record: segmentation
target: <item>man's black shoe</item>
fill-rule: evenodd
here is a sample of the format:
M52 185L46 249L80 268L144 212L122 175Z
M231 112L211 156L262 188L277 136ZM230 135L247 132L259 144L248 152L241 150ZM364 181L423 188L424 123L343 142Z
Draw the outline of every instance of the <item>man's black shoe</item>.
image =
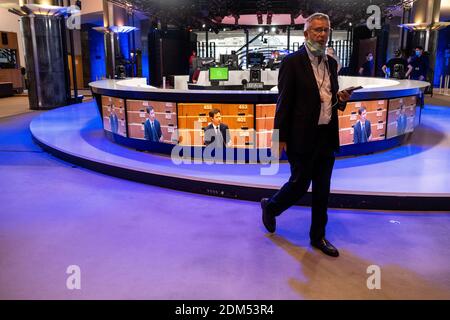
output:
M338 257L339 256L339 252L338 251L329 241L324 238L323 238L319 241L317 241L311 242L311 245L316 248L321 250L321 251L327 255L334 257Z
M269 199L264 197L261 201L262 215L263 224L270 233L274 233L276 229L276 220L275 216L271 215L266 208L269 201Z

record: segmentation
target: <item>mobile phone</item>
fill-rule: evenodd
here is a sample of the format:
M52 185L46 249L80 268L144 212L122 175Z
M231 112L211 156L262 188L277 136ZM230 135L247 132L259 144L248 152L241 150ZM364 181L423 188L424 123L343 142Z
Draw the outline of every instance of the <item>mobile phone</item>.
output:
M361 86L354 86L350 87L343 90L346 91L350 94L352 94L352 92L356 90L363 89L363 87Z

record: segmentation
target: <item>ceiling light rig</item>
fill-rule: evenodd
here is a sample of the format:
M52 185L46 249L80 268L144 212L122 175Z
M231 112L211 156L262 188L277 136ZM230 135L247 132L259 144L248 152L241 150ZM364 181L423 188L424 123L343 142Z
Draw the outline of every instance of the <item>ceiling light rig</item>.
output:
M401 27L407 29L411 31L426 31L428 30L433 31L437 31L442 29L450 25L450 22L435 22L431 23L410 23L398 25Z
M314 12L323 12L329 14L332 23L335 28L347 28L349 21L357 25L359 21L367 19L366 8L372 4L380 6L382 12L386 12L386 8L392 7L401 4L405 6L411 6L416 0L339 0L261 0L201 0L177 1L174 7L174 1L166 0L162 1L150 0L108 0L117 3L132 6L136 10L150 17L157 17L175 27L186 28L187 26L201 30L203 24L218 24L221 30L225 25L230 28L239 26L243 27L273 25L277 26L302 25L307 17Z
M70 15L80 14L80 10L75 10L71 7L66 7L50 5L40 4L28 4L22 5L15 3L1 3L0 7L7 9L10 12L20 16L27 16L31 15L40 16L66 16Z
M109 27L93 27L92 29L99 32L104 33L123 34L129 33L133 31L138 30L138 28L131 26L111 26Z

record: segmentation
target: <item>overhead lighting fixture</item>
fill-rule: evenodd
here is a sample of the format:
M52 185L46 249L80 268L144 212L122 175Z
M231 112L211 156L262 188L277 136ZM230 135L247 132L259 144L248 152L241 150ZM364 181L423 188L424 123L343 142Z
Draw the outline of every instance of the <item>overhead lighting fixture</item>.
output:
M258 32L262 32L265 30L261 27L259 27L258 30Z
M138 28L131 26L111 26L110 29L113 33L129 33L138 29Z
M58 6L43 4L28 4L22 5L15 3L1 3L0 6L1 7L9 10L9 12L22 16L30 15L43 16L65 16L69 14L75 15L80 14L80 10L75 10L71 7L66 7Z
M25 4L27 5L23 5L28 8L32 13L36 15L57 16L66 14L68 10L68 7L55 6L51 5L35 4Z
M276 27L272 27L271 30L271 32L276 32L277 28Z
M138 28L130 26L113 26L109 27L93 27L92 29L102 33L128 33L137 30Z
M402 24L398 26L412 31L427 31L425 30L436 31L442 29L450 25L450 22L435 22L431 23L414 23Z
M266 23L267 25L271 25L272 23L272 18L273 14L274 13L270 12L267 14Z
M263 24L262 12L261 14L261 12L257 12L257 20L258 24L261 24L259 25Z
M0 8L2 8L10 10L21 10L21 8L20 4L11 2L7 2L9 3L0 3Z

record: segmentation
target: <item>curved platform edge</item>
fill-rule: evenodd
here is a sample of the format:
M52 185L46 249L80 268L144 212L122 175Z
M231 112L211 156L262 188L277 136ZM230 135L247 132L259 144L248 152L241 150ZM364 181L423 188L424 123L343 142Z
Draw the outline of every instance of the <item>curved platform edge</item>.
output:
M139 171L99 162L88 159L65 152L48 145L41 141L31 133L34 142L44 150L58 158L81 167L104 174L115 177L174 190L232 199L254 201L259 202L262 198L272 196L277 190L266 188L247 186L224 184L206 181L192 180L184 178L157 174ZM450 211L450 204L449 197L445 195L440 196L404 195L390 195L335 193L331 192L329 200L329 208L345 209L382 210L411 211L440 211ZM296 205L305 206L311 206L311 193L309 192Z

